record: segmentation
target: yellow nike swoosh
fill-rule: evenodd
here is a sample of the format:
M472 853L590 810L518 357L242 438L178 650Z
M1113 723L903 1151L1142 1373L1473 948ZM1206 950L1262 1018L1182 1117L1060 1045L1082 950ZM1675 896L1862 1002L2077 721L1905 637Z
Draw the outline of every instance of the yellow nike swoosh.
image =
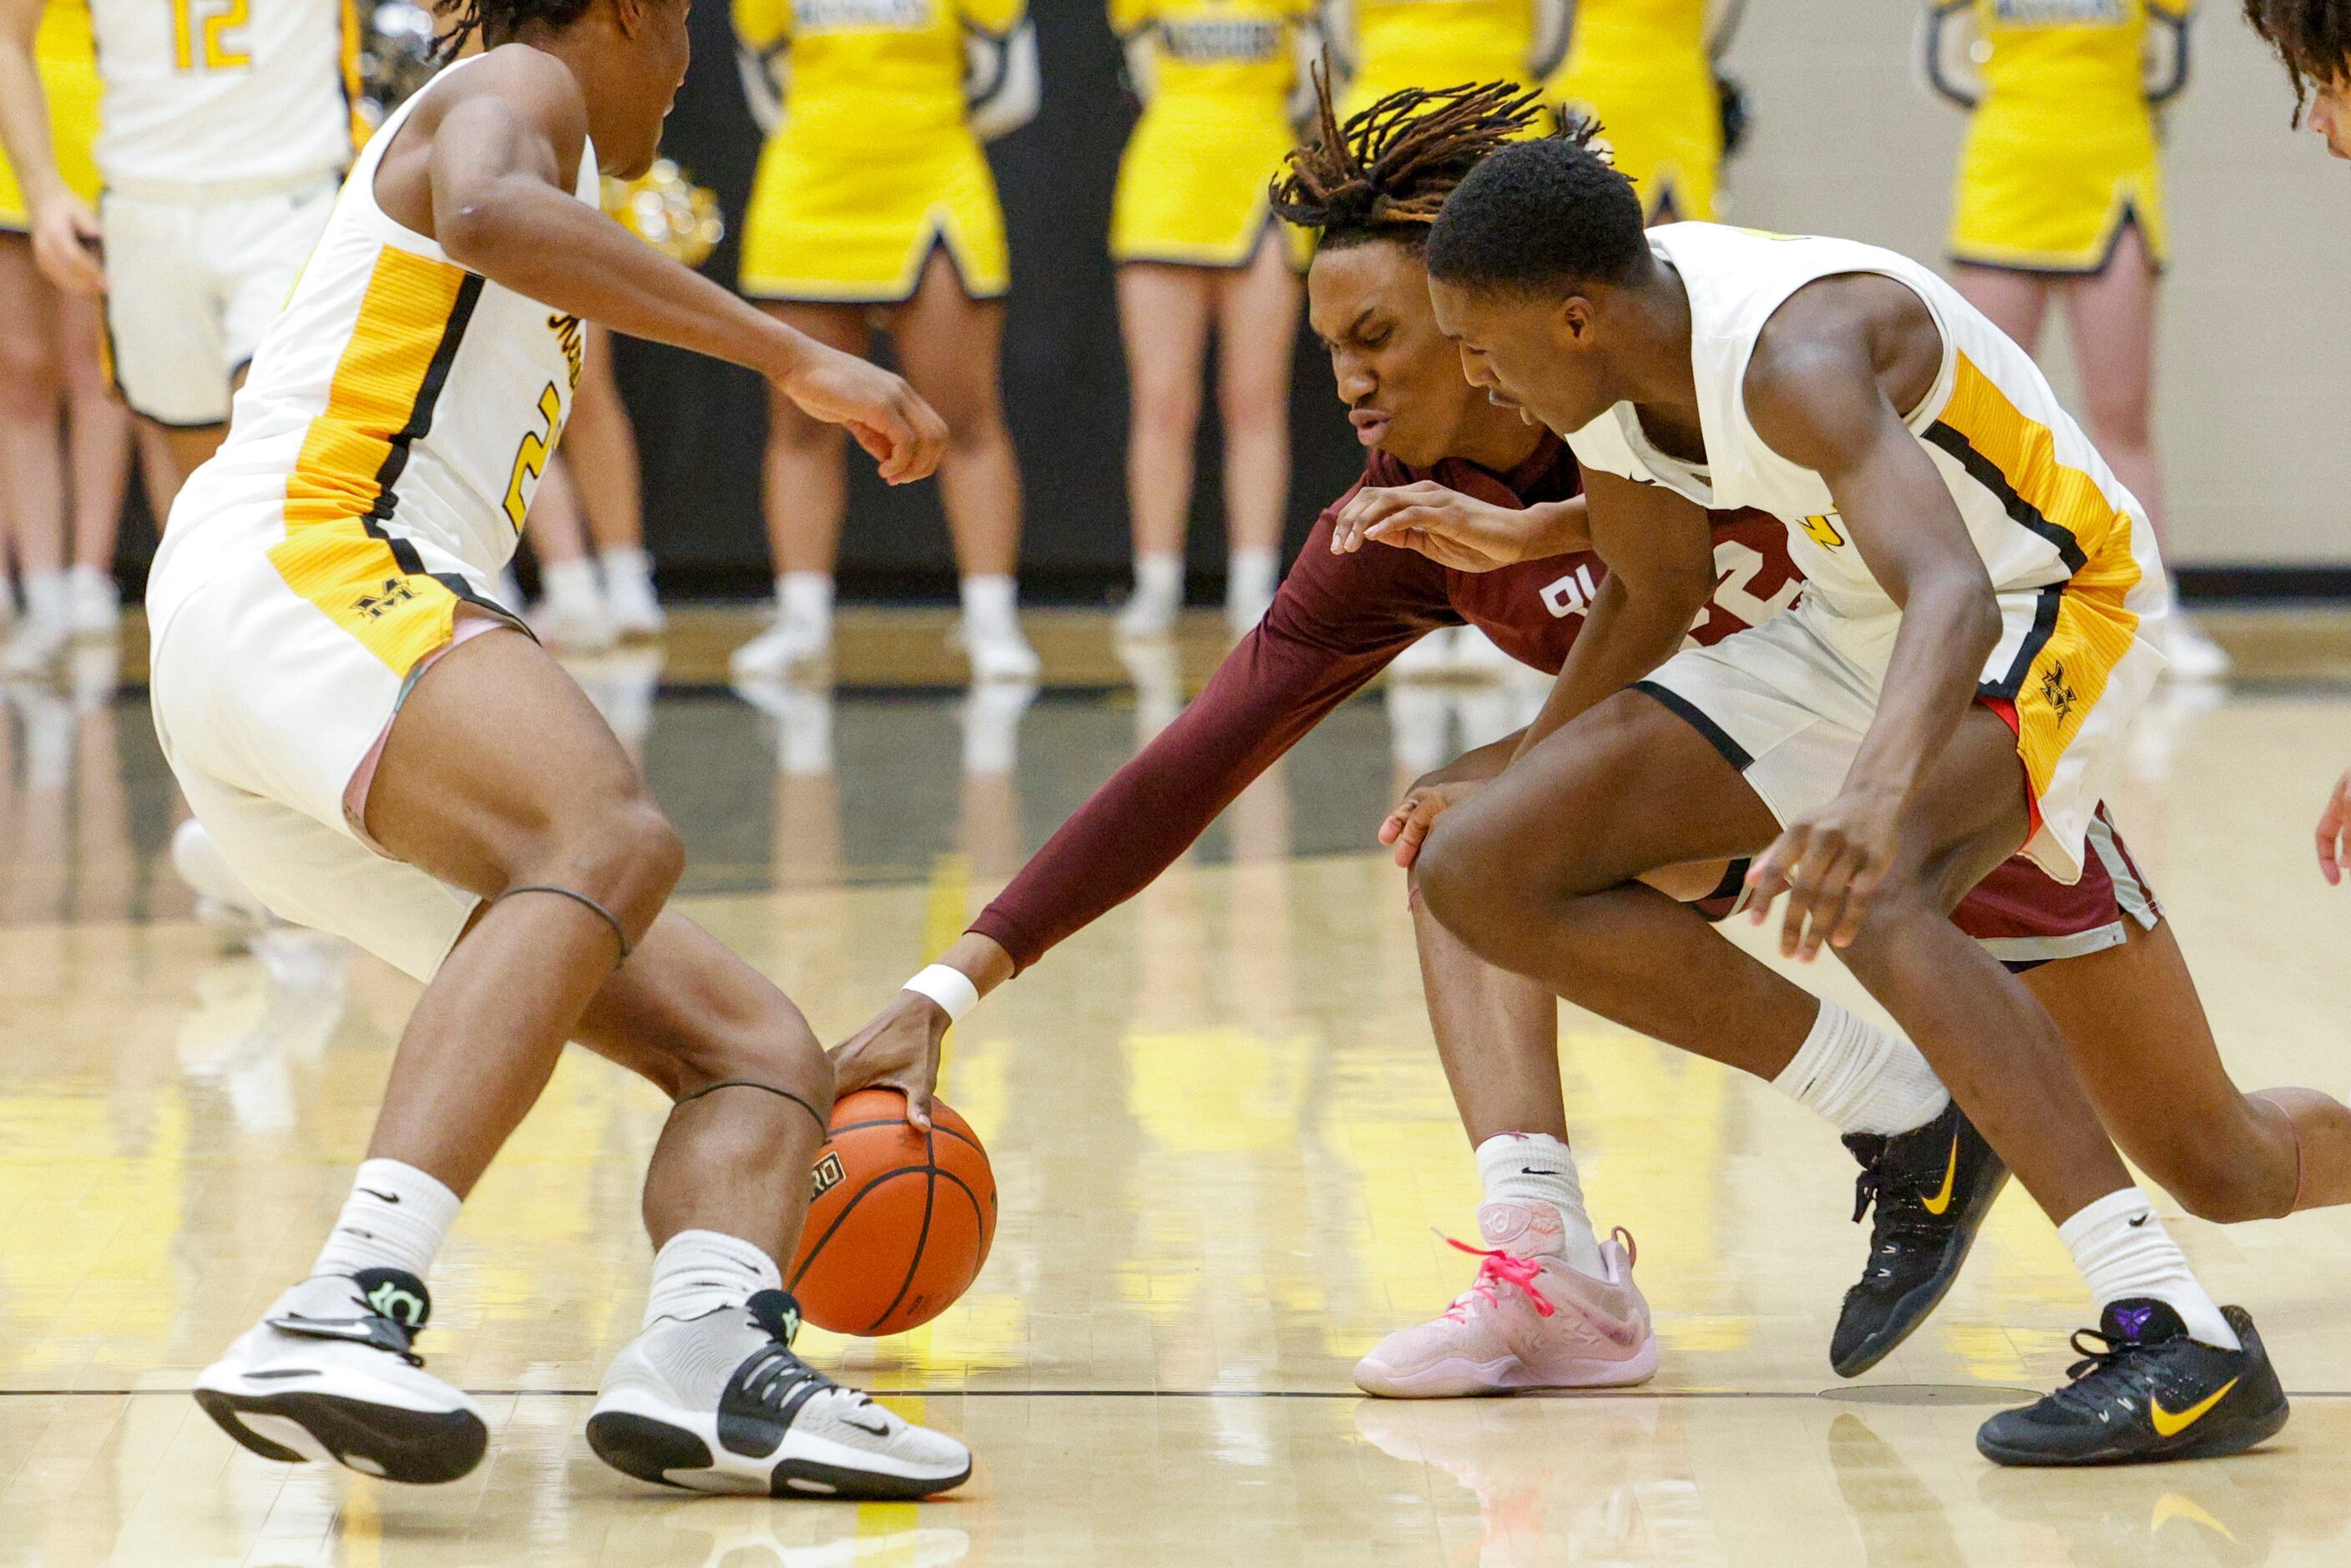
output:
M2158 1436L2168 1437L2187 1429L2210 1411L2237 1385L2238 1379L2233 1378L2220 1389L2184 1411L2176 1414L2166 1410L2158 1399L2150 1398L2150 1417Z
M1923 1206L1928 1213L1938 1217L1945 1213L1952 1198L1959 1142L1959 1134L1955 1131L1946 1174L1939 1193L1933 1197L1923 1200Z

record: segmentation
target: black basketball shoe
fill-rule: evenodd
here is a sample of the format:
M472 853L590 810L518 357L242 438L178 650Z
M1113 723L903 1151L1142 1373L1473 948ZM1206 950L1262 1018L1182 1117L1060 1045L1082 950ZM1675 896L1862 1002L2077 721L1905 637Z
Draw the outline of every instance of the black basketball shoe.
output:
M1948 1293L1991 1205L2009 1177L2006 1166L1953 1102L1941 1115L1918 1128L1897 1134L1848 1134L1843 1141L1864 1166L1856 1181L1855 1223L1876 1204L1870 1256L1863 1277L1846 1293L1831 1345L1832 1366L1842 1376L1854 1377L1870 1369L1902 1343Z
M2011 1466L2093 1466L2229 1456L2254 1447L2281 1430L2289 1416L2289 1405L2249 1315L2241 1307L2225 1307L2222 1313L2243 1344L2238 1352L2220 1349L2189 1337L2171 1306L2153 1299L2129 1299L2108 1305L2097 1331L2076 1331L2073 1344L2085 1358L2069 1368L2069 1384L2029 1406L2002 1412L1982 1425L1977 1441L1980 1451L1994 1463Z

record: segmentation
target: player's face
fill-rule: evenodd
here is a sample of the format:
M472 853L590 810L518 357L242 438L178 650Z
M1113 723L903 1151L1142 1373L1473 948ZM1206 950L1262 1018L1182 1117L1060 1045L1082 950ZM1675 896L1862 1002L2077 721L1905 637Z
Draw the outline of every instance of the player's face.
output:
M688 23L692 0L615 0L615 12L631 47L625 97L615 118L613 145L608 149L601 135L597 138L603 172L622 179L635 179L648 171L657 155L664 124L684 78L690 58Z
M2339 159L2351 160L2351 79L2338 78L2318 87L2305 115L2305 123L2324 138L2332 155Z
M1432 279L1430 292L1436 324L1457 350L1462 374L1498 404L1510 408L1563 435L1591 423L1616 401L1599 373L1591 303L1579 296L1562 299L1500 290L1476 290Z
M1416 250L1395 242L1377 241L1319 252L1308 273L1310 323L1331 357L1335 385L1362 445L1384 451L1410 466L1429 466L1453 453L1464 424L1482 413L1480 393L1462 381L1455 351L1437 329L1430 303L1426 276Z

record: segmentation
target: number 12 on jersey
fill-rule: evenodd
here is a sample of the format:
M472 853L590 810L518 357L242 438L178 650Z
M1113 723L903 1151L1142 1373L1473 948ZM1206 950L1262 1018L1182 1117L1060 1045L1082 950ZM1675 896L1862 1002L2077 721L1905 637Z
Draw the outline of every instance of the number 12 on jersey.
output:
M250 22L250 0L226 0L222 8L199 13L200 0L172 0L174 66L181 72L239 69L250 66L250 52L239 44L232 44L225 36L231 31L243 28Z
M559 437L562 405L558 387L550 381L541 393L537 408L544 422L544 430L527 433L517 447L504 509L517 534L525 526L530 497Z

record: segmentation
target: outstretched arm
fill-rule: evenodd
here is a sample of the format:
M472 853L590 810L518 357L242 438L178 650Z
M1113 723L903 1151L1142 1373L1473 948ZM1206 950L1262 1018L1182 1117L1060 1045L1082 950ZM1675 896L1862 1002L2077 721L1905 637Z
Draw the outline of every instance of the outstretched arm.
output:
M35 42L47 0L0 0L0 145L16 176L30 217L36 263L54 285L76 293L102 293L107 282L97 251L99 228L88 206L66 184L57 164L45 91L36 63Z
M571 193L586 141L586 110L578 83L560 60L522 45L496 48L446 88L435 120L423 126L430 148L394 145L377 178L377 199L396 220L423 230L459 265L539 302L633 337L672 344L759 371L814 417L848 426L892 484L921 480L935 469L946 436L940 418L896 376L815 342L639 240Z
M1838 796L1820 810L1792 823L1750 872L1758 924L1783 884L1792 893L1781 934L1782 953L1810 959L1824 938L1842 947L1857 936L1861 914L1893 858L1898 818L1910 791L1937 760L1973 700L1979 677L2001 634L2001 621L1991 581L1949 489L1881 387L1865 330L1856 319L1847 327L1824 313L1807 321L1812 330L1782 348L1766 339L1749 374L1746 397L1757 432L1781 455L1822 474L1851 543L1878 583L1903 612L1876 713Z

